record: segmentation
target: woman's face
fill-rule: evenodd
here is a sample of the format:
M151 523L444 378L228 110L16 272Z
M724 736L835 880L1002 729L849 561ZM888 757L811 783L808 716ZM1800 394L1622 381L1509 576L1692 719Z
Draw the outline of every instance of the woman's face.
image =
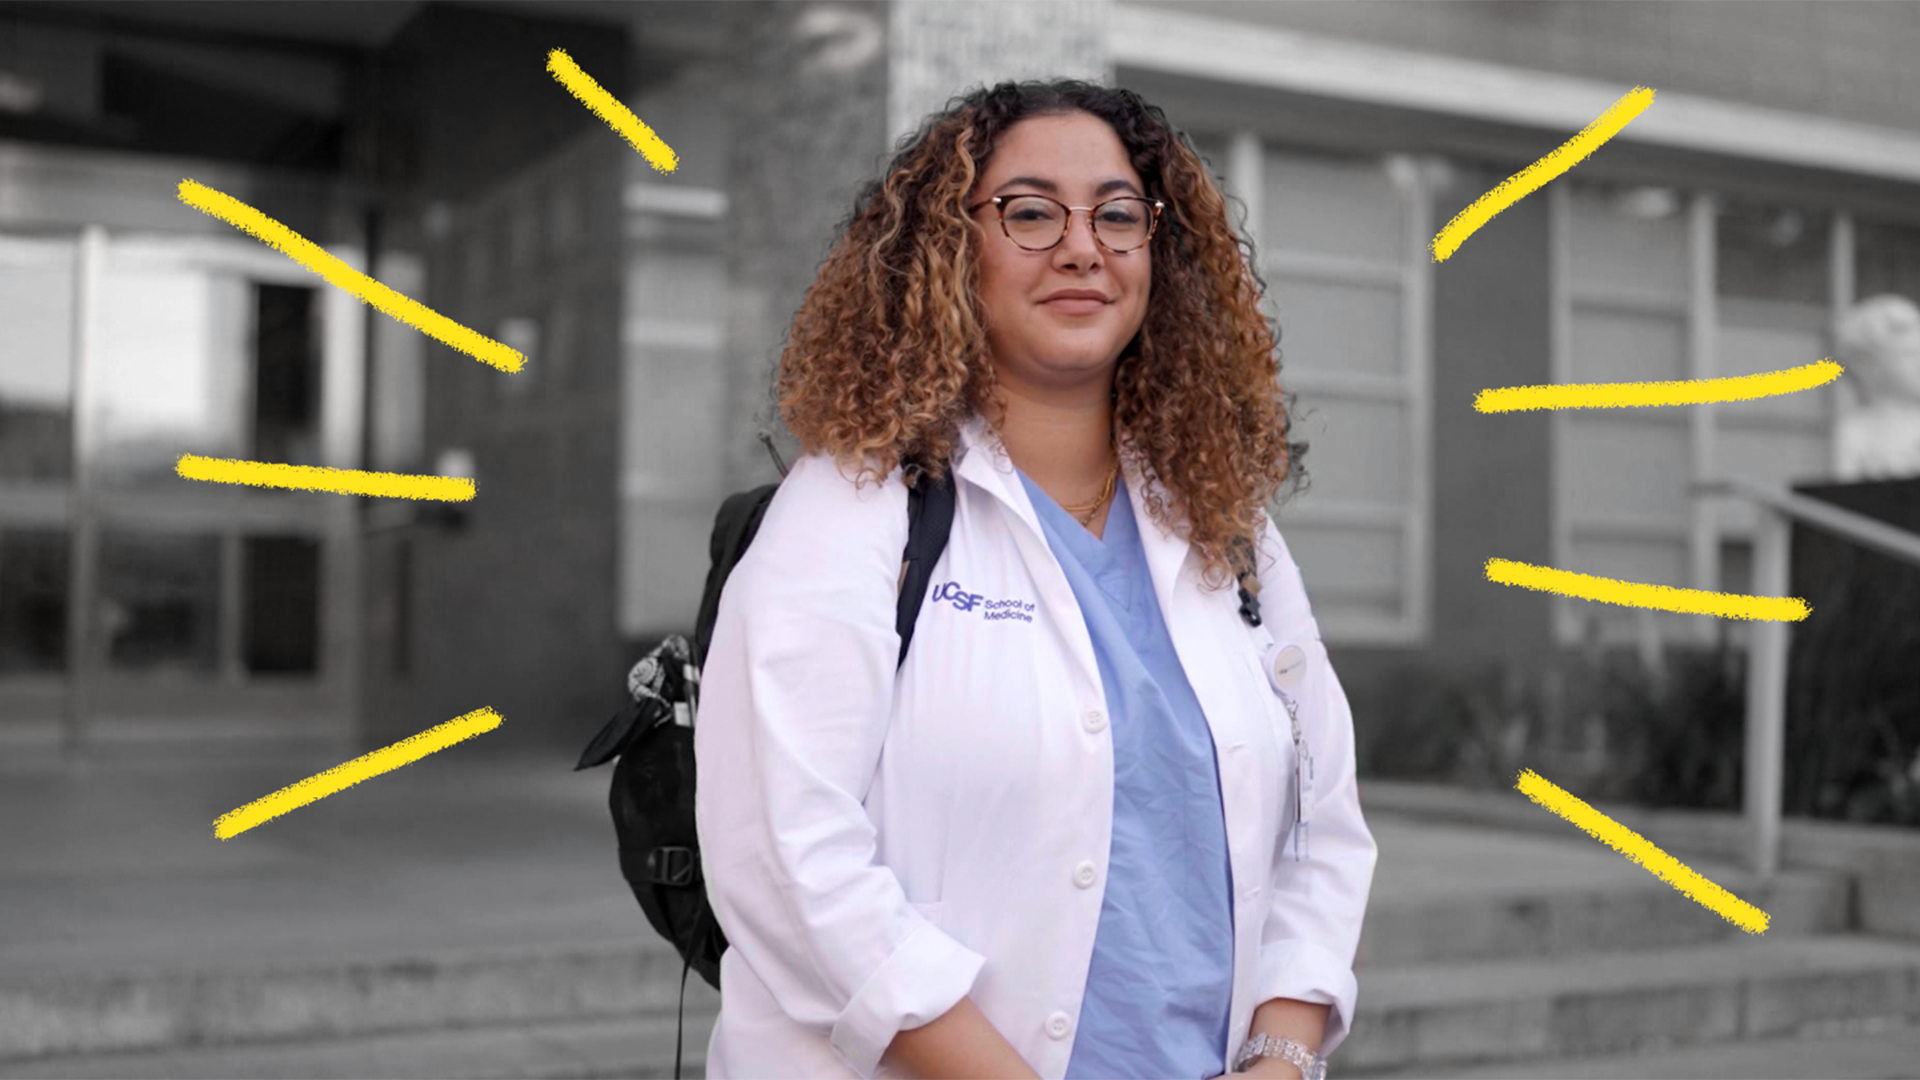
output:
M1118 356L1142 325L1148 304L1151 266L1148 245L1117 255L1096 241L1088 212L1072 212L1064 238L1049 251L1026 251L1009 240L991 203L972 212L982 232L979 265L979 289L990 351L1001 382L1040 392L1109 383ZM1145 196L1144 185L1118 136L1105 121L1084 112L1022 120L1004 132L965 204L971 206L996 196L1047 195L1071 207L1091 207L1120 196Z

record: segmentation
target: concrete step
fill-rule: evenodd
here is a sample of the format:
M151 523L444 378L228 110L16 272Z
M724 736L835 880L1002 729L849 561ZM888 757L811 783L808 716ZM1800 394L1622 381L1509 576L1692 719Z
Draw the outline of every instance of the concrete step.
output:
M1352 1037L1338 1055L1351 1070L1423 1069L1585 1055L1636 1053L1643 1050L1792 1036L1817 1031L1822 1025L1882 1022L1894 1026L1920 1022L1920 944L1852 935L1748 938L1650 951L1497 961L1459 961L1362 970L1360 1008Z
M1383 1080L1418 1077L1424 1080L1711 1080L1803 1080L1812 1076L1829 1080L1911 1080L1920 1074L1920 1027L1891 1027L1883 1023L1864 1023L1849 1031L1784 1039L1767 1039L1623 1055L1533 1060L1497 1065L1482 1064L1463 1068L1378 1071L1340 1067L1341 1080Z
M115 1080L136 1077L152 1080L239 1080L243 1078L299 1078L317 1080L383 1077L393 1080L562 1080L673 1077L676 1020L671 1013L664 1016L477 1027L262 1044L200 1046L0 1063L0 1080ZM701 1078L715 1010L690 1006L686 1017L682 1077Z
M207 963L129 970L0 972L0 1062L79 1055L261 1042L347 1038L386 1033L601 1019L672 1019L677 1006L682 962L663 941L614 943L598 940L535 947L422 950L291 960L226 969ZM719 995L693 975L687 982L688 1010L717 1011Z
M1634 866L1641 879L1598 888L1569 887L1406 899L1386 895L1370 905L1360 944L1358 966L1368 969L1456 960L1492 960L1689 946L1744 937L1746 932ZM1713 877L1716 883L1769 914L1768 939L1847 932L1851 885L1847 875L1823 871L1790 871L1764 883L1747 873L1729 872Z

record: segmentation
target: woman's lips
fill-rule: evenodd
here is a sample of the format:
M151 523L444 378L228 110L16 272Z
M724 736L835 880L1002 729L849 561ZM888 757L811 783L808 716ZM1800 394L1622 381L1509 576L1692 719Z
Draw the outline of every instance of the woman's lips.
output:
M1099 299L1079 297L1060 297L1046 300L1041 303L1042 307L1060 314L1073 315L1090 315L1098 312L1107 306L1107 302Z

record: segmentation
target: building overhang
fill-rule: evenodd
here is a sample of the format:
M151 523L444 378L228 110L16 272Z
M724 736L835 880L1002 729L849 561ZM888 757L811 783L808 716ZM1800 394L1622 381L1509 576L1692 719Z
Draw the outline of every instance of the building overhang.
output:
M1554 133L1556 144L1588 125L1632 86L1443 55L1400 49L1173 10L1117 4L1111 18L1109 44L1116 67L1127 72L1257 88L1284 95L1379 108L1450 121ZM1614 142L1892 182L1920 185L1920 133L1655 88L1657 101L1615 137Z

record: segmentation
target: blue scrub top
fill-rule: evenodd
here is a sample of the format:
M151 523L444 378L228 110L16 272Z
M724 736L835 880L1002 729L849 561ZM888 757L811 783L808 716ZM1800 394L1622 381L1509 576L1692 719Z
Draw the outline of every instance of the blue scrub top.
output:
M1159 607L1124 481L1118 484L1101 539L1097 538L1021 473L1046 538L1085 616L1106 697L1115 773L1112 839L1103 904L1067 1078L1212 1077L1223 1074L1233 968L1232 886L1218 773L1210 729L1174 649Z

